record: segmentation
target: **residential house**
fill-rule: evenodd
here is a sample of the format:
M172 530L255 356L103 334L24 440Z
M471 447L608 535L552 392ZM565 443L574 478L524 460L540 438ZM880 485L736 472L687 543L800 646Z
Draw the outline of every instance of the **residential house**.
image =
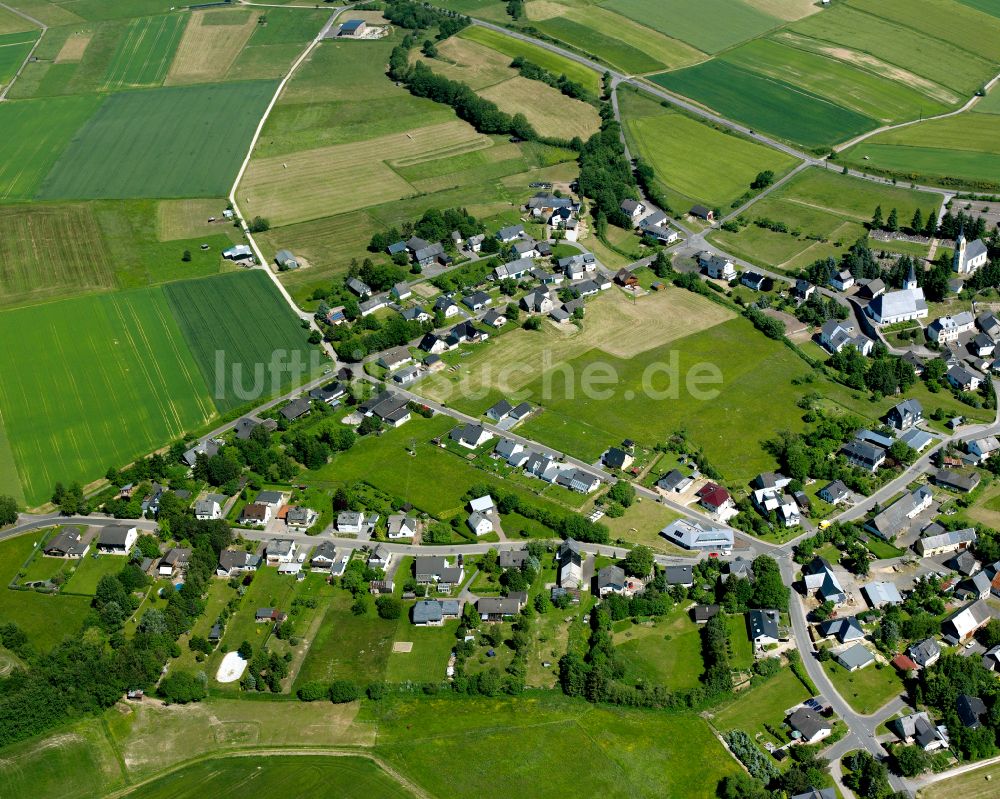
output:
M620 286L627 288L636 288L640 284L638 279L629 268L622 267L615 275L614 282Z
M833 288L839 291L846 291L855 285L855 279L852 273L848 270L844 269L833 274L830 279L830 283Z
M499 553L498 564L502 570L513 569L521 570L529 560L529 554L526 550L522 549L520 550L504 550Z
M537 248L537 243L529 237L515 242L512 246L515 255L520 259L532 259L541 256Z
M474 512L487 513L493 512L495 505L494 501L490 495L486 495L481 497L475 498L468 503L470 511Z
M735 503L727 490L715 483L710 482L697 491L697 495L699 500L699 504L709 512L718 514L727 512L735 509Z
M582 582L583 576L583 554L579 544L573 538L568 538L560 545L556 555L558 585L565 588L578 588Z
M749 613L750 639L755 646L759 648L778 643L780 639L779 624L779 611L771 609L752 609Z
M473 511L467 519L467 525L477 537L489 534L494 531L494 526L491 517L484 513Z
M969 344L970 349L973 354L980 358L987 358L993 356L996 346L996 342L984 333L978 333Z
M691 565L668 565L664 567L664 574L665 580L668 586L681 586L687 588L692 587L694 583L693 568Z
M497 239L502 243L505 244L515 241L525 236L525 231L523 225L515 225L502 228L495 234Z
M222 518L222 509L219 501L212 496L210 496L195 503L195 518L202 521Z
M624 570L619 566L612 564L605 567L598 571L597 576L597 580L598 596L603 597L612 593L619 594L623 594L625 590L626 578Z
M822 488L817 492L817 496L824 501L833 505L837 505L848 500L851 496L852 491L840 480L834 480Z
M255 261L253 249L249 245L243 244L236 244L222 251L222 255L225 259L235 261L242 261L247 259L251 262Z
M711 604L707 605L697 605L693 608L692 615L694 622L699 624L706 623L720 612L721 608L718 604Z
M918 424L923 420L921 403L915 399L907 399L891 408L886 416L887 423L893 428L901 431L906 430Z
M433 309L435 313L440 313L446 319L454 317L460 313L460 309L450 297L442 295L435 302Z
M418 555L414 561L414 577L417 583L423 585L434 585L438 591L446 593L462 583L464 576L464 567L460 558L453 562L442 556L432 556Z
M374 416L394 427L398 427L410 419L410 413L408 407L408 402L405 398L388 391L384 391L358 406L362 416Z
M413 358L406 346L401 346L389 349L383 352L380 356L377 362L379 365L391 371L399 368L404 365L412 362Z
M746 271L741 275L740 282L742 285L756 291L765 291L768 280L765 276L753 271Z
M673 469L657 481L656 487L668 493L681 493L693 482L691 478L686 476L677 469Z
M402 310L400 314L405 321L422 323L432 321L433 317L421 306L412 306Z
M916 745L927 752L947 748L949 744L946 727L934 725L926 712L920 711L893 720L889 723L905 745Z
M889 582L878 581L874 581L862 586L862 590L872 608L880 608L891 605L897 605L902 604L902 597L894 584Z
M919 555L925 557L934 556L966 549L978 539L974 528L966 528L960 530L950 531L935 535L928 536L918 539L914 546Z
M281 623L287 616L277 608L267 607L262 608L258 608L255 613L255 621L258 623Z
M692 206L689 212L690 215L711 223L715 221L715 215L713 210L703 205L697 204Z
M814 744L830 736L833 730L832 724L810 707L800 707L788 717L787 722L793 733L794 738L804 744Z
M936 484L943 487L956 492L967 493L973 490L981 482L981 475L975 471L968 473L951 469L940 469L934 474L933 479Z
M969 549L960 550L960 551L947 561L946 560L945 565L953 569L961 575L967 577L972 575L981 570L981 565Z
M301 397L291 401L280 410L281 415L288 421L294 421L310 413L311 407L311 401L307 398Z
M133 526L119 525L111 525L101 529L96 541L96 547L98 552L109 554L128 555L138 538L138 528Z
M982 725L982 719L987 715L987 707L981 698L972 696L965 694L961 694L956 701L956 712L962 725L968 729L973 730L980 728Z
M997 452L1000 448L1000 441L994 436L989 436L969 441L966 446L967 452L974 457L977 462L981 463L985 461Z
M932 638L927 638L916 643L908 647L906 651L908 656L919 668L928 668L938 661L942 652L939 644Z
M529 312L544 314L550 312L555 306L548 290L543 288L539 288L522 297L520 304L523 309Z
M661 224L651 223L644 219L640 223L640 229L644 235L651 237L661 244L668 245L680 239L680 234L674 229Z
M309 508L301 506L295 506L288 509L285 518L286 526L291 529L300 532L305 532L315 524L319 517L318 512Z
M620 202L620 209L625 216L627 216L632 223L637 226L639 221L647 212L647 208L643 202L628 198Z
M391 553L384 544L377 544L370 554L367 560L367 564L370 568L385 570L388 566L392 557Z
M949 384L958 390L970 392L978 389L985 379L983 375L970 367L966 367L961 365L955 365L950 368L946 374L946 378Z
M454 428L449 435L449 437L463 447L470 449L475 449L493 438L493 433L481 425L473 423L468 423L464 425Z
M669 542L689 550L713 551L727 553L733 549L734 539L732 531L726 528L715 527L706 521L682 518L674 521L663 528L659 534Z
M333 406L337 405L339 401L346 393L346 387L340 382L334 381L312 389L308 393L309 399L328 405Z
M416 535L418 522L416 518L402 514L392 514L388 517L387 538L393 540L408 538L412 538Z
M477 291L462 298L462 303L473 312L477 312L481 310L492 303L492 298L485 292L481 291Z
M837 799L837 793L835 788L825 788L821 789L811 788L804 793L792 796L791 799ZM822 0L824 5L828 5L830 0Z
M886 289L885 282L878 278L864 281L859 289L857 295L861 299L868 300L872 300L885 293Z
M1000 644L988 650L983 656L982 662L984 667L992 671L1000 672Z
M855 439L844 444L840 451L851 465L864 469L872 473L876 472L886 459L886 449L873 444Z
M267 542L265 549L265 553L268 565L274 566L280 564L293 562L298 548L296 543L290 539L273 539Z
M980 330L995 340L1000 338L1000 319L992 311L987 311L980 314L976 319L976 324Z
M837 662L850 672L857 671L866 667L875 662L873 654L861 643L857 643L834 656Z
M395 384L403 386L409 385L416 381L422 373L420 365L416 364L412 364L398 371L393 374L391 379Z
M242 550L232 549L225 549L220 552L217 572L217 576L228 577L233 576L257 569L261 560L259 556Z
M341 511L338 515L336 521L336 528L338 532L350 534L367 534L373 532L379 519L379 515L374 513L366 515L362 512L356 511Z
M522 592L513 592L505 597L483 597L478 599L476 603L476 609L482 621L491 622L500 622L518 614L526 603L526 594Z
M208 439L197 444L188 450L182 455L182 459L188 466L193 468L197 461L199 455L208 458L215 456L220 451L220 443L212 439Z
M721 578L722 582L726 582L730 579L745 579L751 582L754 582L753 562L738 555L735 559L724 564Z
M489 310L482 320L483 324L497 329L503 327L507 322L507 317L503 314L495 310Z
M372 290L367 284L356 278L349 278L346 282L346 287L353 293L363 300L372 296Z
M901 356L901 360L907 363L914 370L914 374L919 377L923 375L926 367L924 360L917 355L912 350L908 350Z
M337 552L334 544L330 541L322 541L315 549L312 553L310 559L310 569L314 571L325 572L331 571L334 564L338 559Z
M707 251L702 251L696 255L699 266L705 270L707 275L712 278L728 281L732 280L736 278L736 271L732 261L727 258L712 253Z
M925 486L921 486L902 497L865 524L865 529L888 541L893 539L898 535L908 530L913 519L931 506L933 496L930 490Z
M577 468L566 469L561 470L555 480L557 484L582 494L589 494L596 490L601 484L600 479L594 475Z
M825 637L835 636L837 641L842 644L862 640L865 634L860 624L855 616L829 619L819 625L820 634Z
M461 613L461 601L456 599L445 599L441 600L418 600L414 605L412 611L412 621L415 626L441 626L445 620L458 618Z
M380 294L359 303L359 310L362 317L368 316L389 306L390 302L388 294Z
M784 494L784 489L790 484L791 480L783 475L769 472L758 475L752 483L752 502L759 512L766 516L773 512L779 517L785 527L791 527L800 523L799 506Z
M944 316L933 321L927 328L927 334L930 339L941 344L953 342L957 340L964 334L973 330L975 325L975 319L971 312L963 312L950 316Z
M407 282L403 281L395 284L390 290L390 294L395 301L402 301L412 296L412 290Z
M848 600L846 594L830 563L824 558L818 556L801 568L807 592L816 592L822 601L832 601L835 605L844 603Z
M61 557L71 559L80 559L86 554L90 546L89 541L84 541L81 534L77 528L66 527L44 545L43 550L44 554L51 557Z
M609 468L621 470L627 469L634 462L634 456L630 453L619 447L612 447L603 454L602 459L602 463Z
M175 547L168 550L161 558L158 565L158 575L162 577L169 577L185 572L190 562L192 551L190 548L181 548Z
M809 299L816 290L816 286L812 285L809 281L802 278L797 278L792 293L797 299L803 302Z
M502 399L494 405L490 407L485 413L486 417L495 422L499 422L507 417L513 407L506 399Z

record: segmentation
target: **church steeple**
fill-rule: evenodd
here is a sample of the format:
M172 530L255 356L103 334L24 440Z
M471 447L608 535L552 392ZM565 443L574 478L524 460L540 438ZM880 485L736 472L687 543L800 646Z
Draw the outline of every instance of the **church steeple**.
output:
M955 246L953 258L953 270L960 274L965 272L967 241L964 235L964 221L962 222L959 234L955 241Z
M910 290L918 288L914 262L911 260L908 274L903 286L904 290Z

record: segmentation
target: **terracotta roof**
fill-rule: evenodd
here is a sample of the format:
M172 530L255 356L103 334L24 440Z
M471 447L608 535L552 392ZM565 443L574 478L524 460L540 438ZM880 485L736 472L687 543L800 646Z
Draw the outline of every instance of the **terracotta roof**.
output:
M898 654L891 661L892 665L901 671L907 671L916 670L920 667L911 658L904 654Z
M697 492L698 497L706 503L714 507L718 507L725 503L730 497L729 493L722 487L714 483L709 483Z

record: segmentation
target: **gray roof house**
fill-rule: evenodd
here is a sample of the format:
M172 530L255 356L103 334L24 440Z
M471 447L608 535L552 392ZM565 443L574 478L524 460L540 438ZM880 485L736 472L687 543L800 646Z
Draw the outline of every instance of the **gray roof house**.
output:
M940 658L941 652L940 646L933 638L927 638L908 647L907 654L919 667L926 668L932 665Z
M917 399L907 399L890 409L886 416L886 420L889 425L898 430L905 430L921 422L923 418L922 413L922 405Z
M852 672L867 666L876 661L871 652L862 643L857 643L836 655L836 660L846 669Z
M911 521L924 510L930 507L933 497L931 491L925 486L920 486L912 492L908 493L877 515L865 525L865 529L886 540L890 540L901 533L909 529Z
M620 567L614 564L603 567L597 574L597 578L598 596L604 596L609 593L615 593L619 594L623 592L625 588L625 575L624 570Z
M758 646L777 643L780 638L778 622L779 614L778 610L753 609L749 612L750 636L752 642Z
M841 644L864 639L864 632L855 616L830 619L822 623L819 628L821 633L824 637L829 636L835 636Z

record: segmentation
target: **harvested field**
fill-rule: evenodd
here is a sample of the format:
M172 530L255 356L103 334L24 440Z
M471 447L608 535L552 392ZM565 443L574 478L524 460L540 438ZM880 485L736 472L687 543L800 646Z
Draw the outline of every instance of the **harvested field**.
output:
M569 139L578 136L585 141L600 128L600 118L594 106L566 96L547 84L518 76L479 92L480 96L492 101L502 110L511 114L522 113L541 136Z
M231 222L224 220L222 212L227 204L223 199L197 199L185 200L163 200L156 204L157 215L156 220L157 237L162 241L167 241L194 238L198 236L218 234L231 226ZM213 223L206 221L212 216L220 220Z
M85 52L93 36L93 31L85 31L77 33L73 33L66 39L55 58L55 63L76 62L82 60Z
M226 74L256 29L259 14L256 10L235 10L197 11L193 12L177 49L166 80L167 84L177 84L203 82L219 80Z
M453 36L438 44L439 59L422 59L437 74L465 83L475 90L496 84L515 76L517 72L510 65L512 58L489 47L465 38Z

